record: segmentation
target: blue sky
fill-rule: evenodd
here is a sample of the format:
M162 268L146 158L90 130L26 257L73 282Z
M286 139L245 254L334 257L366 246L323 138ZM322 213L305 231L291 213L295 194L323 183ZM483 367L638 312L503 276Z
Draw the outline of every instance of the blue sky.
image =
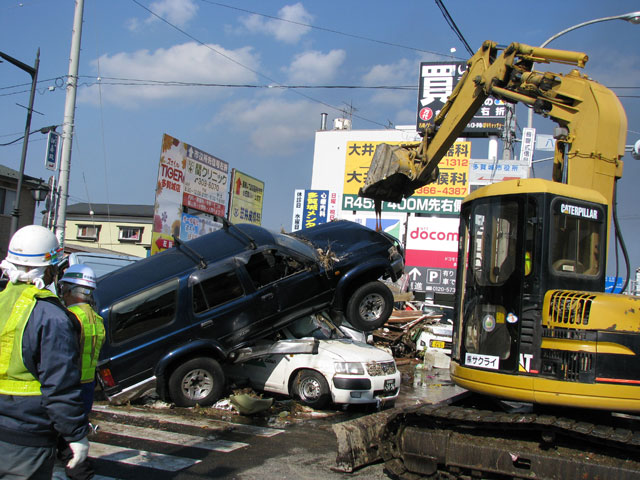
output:
M152 204L163 132L225 160L232 166L265 182L264 226L290 229L294 188L310 188L314 138L322 112L328 113L330 122L352 108L354 129L380 129L390 125L415 124L419 61L469 58L463 45L446 22L435 1L326 0L319 2L176 0L85 0L69 202ZM0 7L0 51L33 66L38 47L41 51L38 89L31 129L62 123L75 2L71 0L2 0ZM603 2L594 0L485 2L443 0L447 8L474 52L488 38L504 45L515 41L536 46L560 30L585 21L640 10L638 1ZM640 138L640 97L640 62L640 26L617 20L587 26L556 39L550 47L587 52L589 59L585 72L620 95L629 119L628 145ZM30 77L5 61L0 66L0 143L8 143L23 134ZM633 270L640 265L640 217L636 192L640 163L627 156L619 196L619 209ZM46 180L51 173L44 168L45 135L31 135L25 173ZM0 163L18 170L22 142L0 148ZM295 86L415 87L402 89L342 88L281 88ZM552 133L553 123L535 118L540 133ZM541 162L536 169L537 176L547 176L549 162ZM526 109L517 109L519 126L526 126ZM471 151L474 158L487 156L481 149ZM547 157L549 152L536 152L533 160ZM167 86L165 82L183 82L183 86ZM195 86L204 83L228 86Z

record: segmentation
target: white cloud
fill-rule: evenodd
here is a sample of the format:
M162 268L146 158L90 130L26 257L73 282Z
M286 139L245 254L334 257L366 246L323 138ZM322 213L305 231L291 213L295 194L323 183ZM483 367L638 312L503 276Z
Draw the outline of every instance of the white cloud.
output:
M223 124L242 132L250 131L250 143L253 149L265 156L286 156L297 152L302 148L312 142L320 120L321 106L305 101L290 102L284 100L278 95L257 101L253 100L244 100L228 104L216 113L213 125Z
M392 64L378 65L373 66L362 78L363 84L369 86L404 86L417 85L418 79L419 62L413 60L401 59ZM397 105L407 98L407 90L379 90L372 95L371 101L378 104ZM417 99L417 92L413 94Z
M274 36L278 40L287 43L294 44L311 29L309 28L292 22L307 24L311 23L314 17L307 11L300 2L295 4L286 6L279 10L277 17L289 21L285 21L274 19L268 19L256 14L242 18L239 20L250 33L261 33Z
M186 26L190 20L194 18L198 10L198 6L194 0L159 0L150 4L148 8L156 14L171 23L177 26L182 27ZM140 29L141 24L139 20L132 18L127 21L127 27L133 31ZM150 15L143 23L148 24L159 20L155 15Z
M288 73L289 82L307 84L317 84L331 80L343 63L346 57L346 52L343 50L332 50L326 54L316 51L309 51L296 55L290 66L284 70Z
M382 65L374 65L362 78L364 84L369 86L378 85L405 85L414 84L418 78L419 63L405 59L401 59L392 64Z
M102 99L126 107L136 106L146 101L153 101L166 99L213 98L228 93L228 90L220 87L172 87L156 85L133 86L129 85L108 85L112 81L108 77L140 80L173 81L192 83L207 83L230 84L256 82L256 75L238 64L249 66L253 69L259 69L260 58L249 47L233 50L227 50L218 45L212 44L206 46L191 42L164 49L158 49L154 51L140 50L131 53L123 52L112 55L103 55L92 63L103 79ZM96 101L96 86L80 91L79 101L91 103Z

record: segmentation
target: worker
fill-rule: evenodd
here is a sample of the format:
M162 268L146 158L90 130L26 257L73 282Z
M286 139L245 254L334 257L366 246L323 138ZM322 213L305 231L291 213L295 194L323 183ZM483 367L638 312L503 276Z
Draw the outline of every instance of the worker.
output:
M69 266L59 280L61 297L68 310L76 316L81 329L80 353L81 361L81 380L82 396L85 413L89 415L93 405L95 385L95 372L99 354L105 338L105 331L102 318L93 309L94 302L93 293L96 287L95 273L91 267L81 264ZM88 458L72 469L66 468L67 477L73 480L91 479L94 475L94 470ZM58 458L66 462L72 455L63 437L60 437L58 445Z
M93 309L94 302L93 293L96 287L95 273L91 267L81 264L76 264L68 268L59 281L61 297L68 310L75 314L81 325L81 380L84 404L87 413L91 411L93 401L95 385L95 372L100 350L104 342L105 334L103 319Z
M63 306L58 297L46 288L55 281L62 250L54 234L44 227L31 225L19 229L10 240L7 256L0 264L3 274L9 281L0 296L0 478L50 479L53 473L57 437L62 435L69 444L73 455L66 466L72 468L87 458L89 447L87 436L89 429L88 418L83 409L80 379L79 324Z

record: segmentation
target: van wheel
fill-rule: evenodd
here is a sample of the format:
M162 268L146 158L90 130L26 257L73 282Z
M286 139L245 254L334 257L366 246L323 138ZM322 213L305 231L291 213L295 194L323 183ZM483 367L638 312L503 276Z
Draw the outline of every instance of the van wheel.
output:
M203 357L192 359L177 367L170 377L168 386L170 398L176 406L183 407L192 407L197 404L201 406L209 406L216 402L221 396L225 380L223 371L219 363L215 359Z
M295 397L304 404L316 409L321 409L327 406L331 398L327 382L323 375L318 372L311 370L301 370L296 376L293 385L293 392Z
M389 288L384 284L378 281L374 281L365 284L358 288L349 299L346 310L347 319L350 324L357 329L365 331L372 331L384 325L391 315L393 308L393 295Z

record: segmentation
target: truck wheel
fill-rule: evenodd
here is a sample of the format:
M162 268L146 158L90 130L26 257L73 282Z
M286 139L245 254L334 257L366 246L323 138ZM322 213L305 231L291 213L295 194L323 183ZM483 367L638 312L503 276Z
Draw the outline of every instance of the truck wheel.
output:
M316 409L321 409L327 406L331 398L327 382L323 375L318 372L311 370L301 370L296 376L293 385L293 392L295 397L304 404Z
M191 407L197 404L201 406L209 406L216 402L221 396L225 380L223 370L217 361L211 358L202 357L192 359L177 367L170 377L168 387L170 398L176 406L183 407Z
M346 310L347 319L350 324L357 329L365 331L372 331L384 325L391 315L393 308L393 294L387 286L378 281L373 281L365 284L358 288L349 299Z

